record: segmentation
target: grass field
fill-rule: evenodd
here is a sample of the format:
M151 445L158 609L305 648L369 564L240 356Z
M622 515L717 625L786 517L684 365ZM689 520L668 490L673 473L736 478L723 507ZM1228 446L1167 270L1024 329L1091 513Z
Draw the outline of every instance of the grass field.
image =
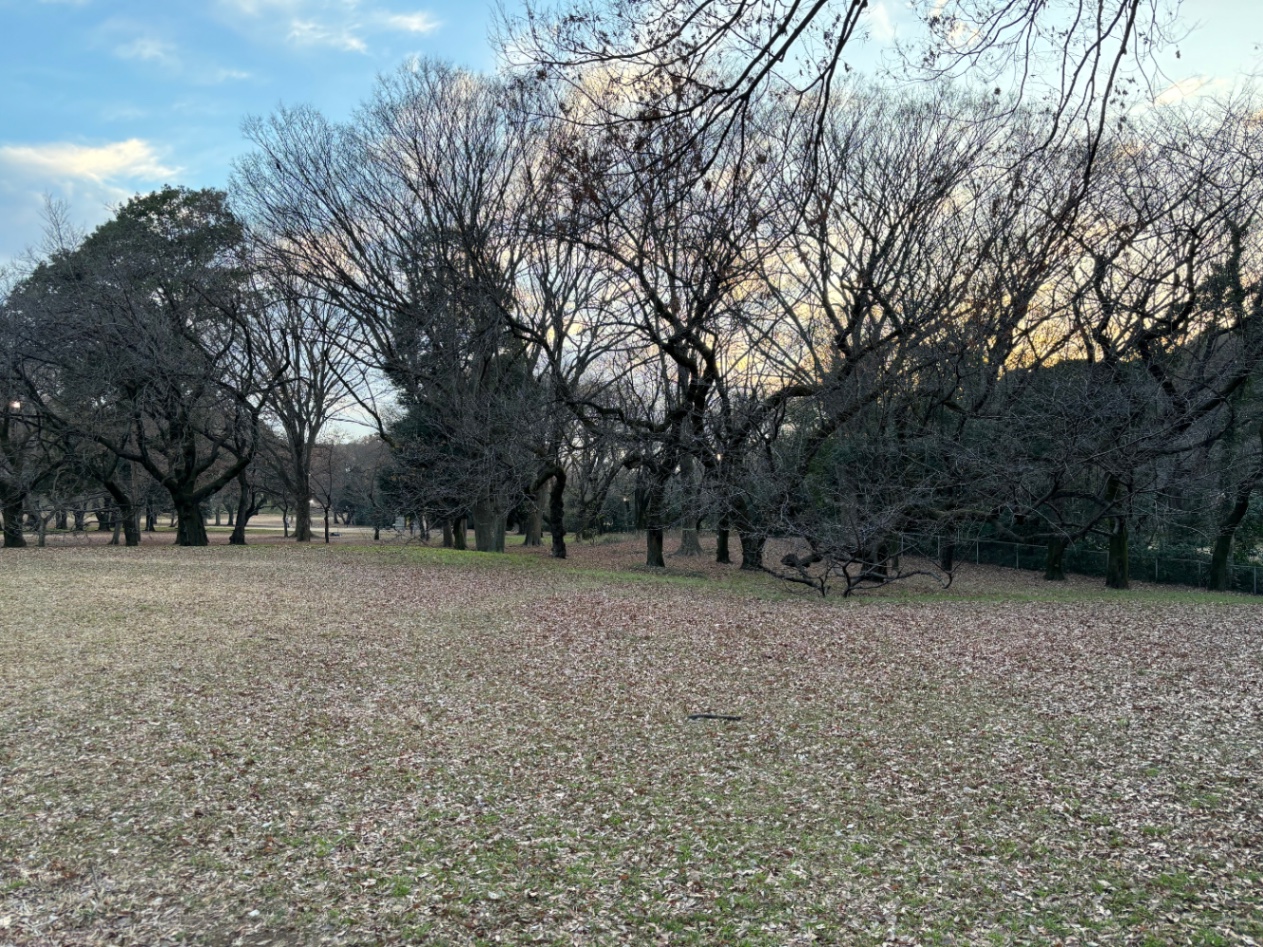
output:
M1051 587L1030 574L966 568L947 594L911 587L857 601L824 601L700 560L674 560L665 576L638 570L639 545L575 546L564 564L534 549L493 556L401 546L54 548L0 552L0 944L593 944L1263 944L1263 609L1250 599L1153 589L1109 594L1090 579ZM739 721L687 718L700 712L741 716Z

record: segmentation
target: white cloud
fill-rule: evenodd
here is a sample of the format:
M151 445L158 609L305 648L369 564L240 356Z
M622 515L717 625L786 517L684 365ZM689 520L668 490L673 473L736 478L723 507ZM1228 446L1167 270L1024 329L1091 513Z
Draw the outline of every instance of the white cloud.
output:
M300 0L220 0L220 4L240 14L248 16L259 16L268 11L279 11L293 13L302 5Z
M880 0L869 5L868 11L870 19L869 24L873 38L882 43L891 43L896 37L896 27L886 3Z
M440 27L441 23L428 13L422 12L417 12L410 14L390 14L385 17L385 21L388 26L405 31L414 33L425 34L435 31Z
M216 0L217 7L232 26L260 41L267 42L282 36L290 45L306 47L325 47L357 53L368 53L371 39L393 33L428 35L439 29L442 24L434 14L421 10L403 11L389 9L395 4L365 0Z
M0 162L28 175L50 178L60 181L83 180L100 183L118 179L152 181L173 178L179 170L162 164L153 146L144 140L134 138L97 147L65 143L53 143L33 146L9 145L0 147Z
M247 71L230 68L220 68L213 71L206 76L207 81L214 84L230 81L246 80L252 78L253 74Z
M298 45L322 45L350 51L363 53L367 52L367 47L363 40L356 36L351 26L331 26L311 20L296 20L291 21L288 39Z
M156 62L168 66L173 66L179 63L178 49L174 44L154 37L140 37L115 47L114 54L122 58Z
M180 169L166 165L152 143L139 139L130 139L94 147L62 142L33 145L0 145L0 216L8 224L0 236L0 262L21 257L25 246L36 243L42 229L41 210L46 194L68 202L72 217L78 224L89 228L108 218L119 204L138 191L148 190L162 181L174 181Z
M1192 76L1174 83L1154 98L1154 104L1159 106L1172 105L1193 98L1227 92L1231 88L1231 84L1227 79L1202 76Z

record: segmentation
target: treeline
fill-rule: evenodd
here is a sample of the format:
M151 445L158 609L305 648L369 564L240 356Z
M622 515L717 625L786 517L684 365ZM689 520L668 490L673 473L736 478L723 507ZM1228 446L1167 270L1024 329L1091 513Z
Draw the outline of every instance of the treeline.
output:
M178 518L180 543L205 543L204 506L233 489L240 524L260 497L293 508L304 540L328 422L341 413L375 427L382 447L364 446L359 489L375 516L416 515L454 544L471 525L477 550L501 551L511 522L564 557L568 531L634 526L645 530L648 566L663 566L666 530L682 529L682 553L700 553L699 530L716 530L718 558L842 594L926 570L949 580L955 542L982 536L1046 546L1048 578L1063 578L1066 550L1084 544L1108 549L1107 584L1127 587L1131 548L1193 550L1212 558L1211 586L1226 587L1230 563L1257 552L1263 455L1263 293L1258 216L1263 196L1263 108L1254 98L1141 110L1082 132L1058 113L950 88L835 85L827 99L756 88L737 113L653 106L629 113L621 82L559 83L548 69L490 77L418 61L385 78L350 121L334 123L312 108L282 109L247 126L255 150L239 162L229 193L168 189L127 202L112 220L81 240L53 227L48 254L13 283L4 299L0 492L7 544L20 544L23 519L55 503L56 483L91 484L109 497L130 543L155 490ZM938 562L898 556L908 537L932 539Z

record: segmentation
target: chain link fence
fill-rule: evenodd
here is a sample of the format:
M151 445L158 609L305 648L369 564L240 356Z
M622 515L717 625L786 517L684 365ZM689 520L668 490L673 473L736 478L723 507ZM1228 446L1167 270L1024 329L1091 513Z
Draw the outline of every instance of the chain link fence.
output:
M1164 555L1133 550L1129 557L1129 573L1132 580L1201 588L1206 588L1211 571L1209 558ZM1024 544L985 538L960 538L955 541L955 560L1041 572L1045 570L1047 549L1044 545ZM1105 577L1108 554L1107 550L1071 545L1065 551L1063 560L1066 573ZM1252 564L1231 564L1229 568L1229 590L1256 595L1263 593L1263 566ZM931 536L907 536L902 550L910 554L938 558L947 539Z

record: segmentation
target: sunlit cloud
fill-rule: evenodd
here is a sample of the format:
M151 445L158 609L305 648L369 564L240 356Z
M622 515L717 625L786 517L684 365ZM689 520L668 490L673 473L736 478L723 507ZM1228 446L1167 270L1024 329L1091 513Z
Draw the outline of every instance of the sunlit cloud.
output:
M179 170L163 164L153 146L144 140L134 138L97 147L65 143L53 143L41 145L14 145L0 146L0 163L28 175L45 177L60 181L78 179L101 183L118 179L132 179L154 181L173 177Z
M1231 84L1227 79L1202 76L1194 76L1176 82L1154 97L1154 104L1160 106L1173 105L1190 99L1227 92L1231 88Z
M323 47L358 53L367 53L374 37L403 33L422 36L432 34L443 25L436 16L423 10L400 11L388 8L393 4L375 3L366 0L217 0L217 6L231 17L231 26L265 42L280 37L291 45L302 47Z
M425 34L435 31L440 27L441 23L428 13L422 12L408 14L395 14L387 15L385 19L386 24L394 28L412 33Z
M354 32L352 27L332 26L310 20L292 20L287 38L293 43L304 46L314 45L329 46L347 51L363 53L367 52L367 45Z
M148 190L162 181L175 181L181 170L166 163L152 143L135 138L94 147L63 142L32 145L0 145L0 210L9 227L0 237L0 262L22 256L25 247L36 243L43 224L40 212L48 195L67 202L76 223L90 228L107 218L119 204L138 191Z

